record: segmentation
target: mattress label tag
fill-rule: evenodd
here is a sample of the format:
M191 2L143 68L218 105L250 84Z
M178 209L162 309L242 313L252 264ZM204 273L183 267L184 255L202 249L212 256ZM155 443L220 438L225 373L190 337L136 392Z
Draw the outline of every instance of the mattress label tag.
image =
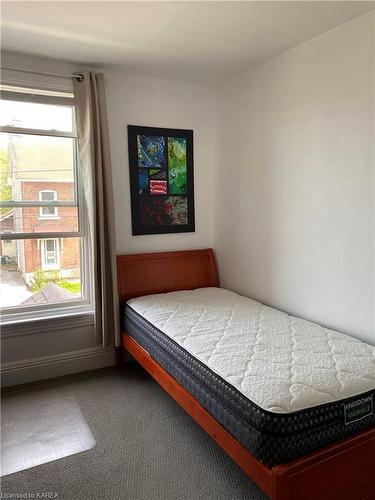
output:
M344 404L344 412L345 424L347 425L354 422L358 421L364 418L373 414L373 401L372 396L369 396Z

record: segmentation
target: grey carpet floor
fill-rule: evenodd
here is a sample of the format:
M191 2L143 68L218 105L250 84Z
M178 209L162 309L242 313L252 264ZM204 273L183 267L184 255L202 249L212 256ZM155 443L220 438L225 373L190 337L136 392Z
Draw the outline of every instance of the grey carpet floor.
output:
M121 369L109 368L22 386L3 392L3 398L14 391L24 391L25 395L49 390L51 397L74 397L78 404L97 442L96 447L91 450L3 477L1 482L2 498L9 494L28 494L27 498L47 498L39 495L49 492L60 500L233 500L248 499L255 500L267 498L256 486L206 434L138 365L132 363Z

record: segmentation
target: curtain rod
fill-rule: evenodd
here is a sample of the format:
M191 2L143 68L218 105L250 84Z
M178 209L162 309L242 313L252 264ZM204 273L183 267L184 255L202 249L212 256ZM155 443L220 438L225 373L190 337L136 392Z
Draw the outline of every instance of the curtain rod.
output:
M7 70L20 72L33 74L38 75L55 77L67 79L76 78L81 83L84 79L84 75L79 73L75 73L71 74L71 75L58 73L44 72L32 70L23 69L9 66L1 66L2 71L3 70Z

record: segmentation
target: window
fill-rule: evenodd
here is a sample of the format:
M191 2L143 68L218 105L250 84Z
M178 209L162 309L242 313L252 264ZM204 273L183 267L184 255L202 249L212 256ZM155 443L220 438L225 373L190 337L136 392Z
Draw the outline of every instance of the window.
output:
M58 208L55 206L41 206L40 209L40 217L44 218L53 217L57 217L58 215ZM39 192L39 200L44 202L52 202L57 200L57 192L52 190L44 190Z
M73 96L67 93L35 91L13 87L2 86L2 99L0 105L0 216L0 306L2 310L2 322L6 323L33 318L43 318L52 315L91 310L92 296L89 278L90 255L86 227L86 209L80 187L80 171L77 159L75 118Z
M57 239L47 239L42 241L42 254L41 258L42 262L42 268L48 270L55 269L59 269L59 248Z

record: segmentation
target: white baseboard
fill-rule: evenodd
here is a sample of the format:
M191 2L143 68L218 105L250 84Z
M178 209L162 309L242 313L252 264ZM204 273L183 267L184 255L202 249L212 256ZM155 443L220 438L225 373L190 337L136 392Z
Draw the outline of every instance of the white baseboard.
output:
M1 386L5 387L32 382L34 381L48 379L68 374L86 371L115 365L115 348L113 347L95 347L56 355L17 361L3 364L1 368Z

